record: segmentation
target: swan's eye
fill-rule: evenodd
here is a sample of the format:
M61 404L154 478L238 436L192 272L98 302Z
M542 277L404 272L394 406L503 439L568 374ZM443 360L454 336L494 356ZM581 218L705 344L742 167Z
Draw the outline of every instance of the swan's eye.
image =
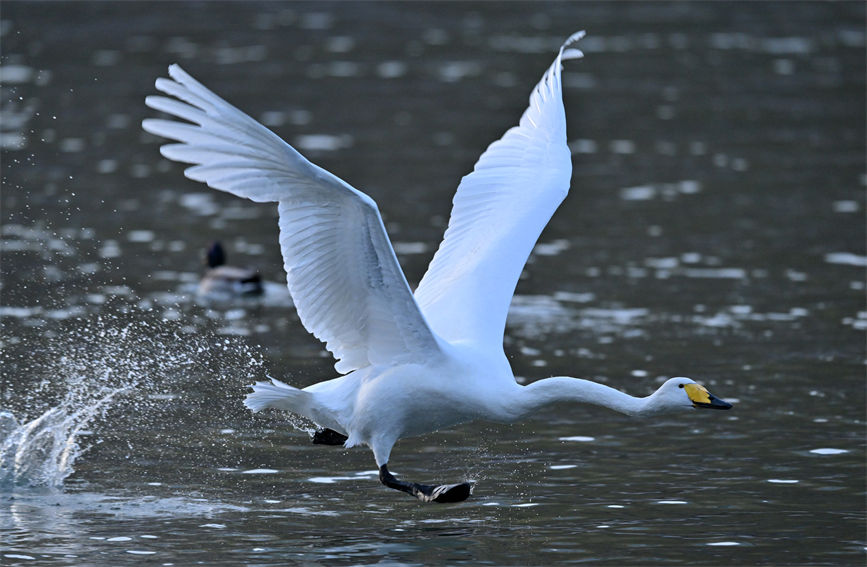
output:
M678 387L682 389L683 387L684 389L684 384L679 384Z

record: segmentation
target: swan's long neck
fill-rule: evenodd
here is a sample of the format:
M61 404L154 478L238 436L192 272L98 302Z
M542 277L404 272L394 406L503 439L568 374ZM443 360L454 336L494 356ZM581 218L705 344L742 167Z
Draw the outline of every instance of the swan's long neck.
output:
M553 377L534 382L526 386L517 389L509 404L509 411L514 413L511 419L521 419L537 412L544 407L555 402L582 402L605 407L629 415L640 415L652 411L652 395L645 398L631 396L608 386L587 380L569 377Z

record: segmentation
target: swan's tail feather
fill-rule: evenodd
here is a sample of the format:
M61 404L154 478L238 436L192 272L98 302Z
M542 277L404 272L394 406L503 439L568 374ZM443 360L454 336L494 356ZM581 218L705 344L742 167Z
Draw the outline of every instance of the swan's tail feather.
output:
M254 390L245 398L244 405L254 412L269 408L280 409L307 416L313 401L311 393L295 388L272 377L271 382L258 382L250 386Z

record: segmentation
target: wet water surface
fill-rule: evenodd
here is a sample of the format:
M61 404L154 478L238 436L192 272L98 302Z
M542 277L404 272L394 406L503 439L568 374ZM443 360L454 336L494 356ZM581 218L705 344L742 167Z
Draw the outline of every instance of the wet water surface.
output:
M2 376L0 382L0 556L4 565L119 565L147 560L158 565L526 564L585 563L600 565L863 564L865 552L865 222L865 15L862 3L682 3L332 4L270 3L55 3L5 2L0 21L0 146L2 150ZM529 93L565 36L585 27L584 60L567 64L564 79L569 138L574 164L572 190L537 245L512 304L505 343L515 372L524 383L556 374L586 377L644 396L670 376L691 375L736 408L639 421L598 408L563 404L519 425L476 423L397 443L390 464L397 476L421 482L475 481L473 497L460 505L424 505L380 485L370 451L310 445L309 423L276 412L253 416L241 406L247 383L273 376L302 387L333 376L332 360L302 328L283 285L274 207L236 199L183 179L182 168L159 157L158 140L139 129L154 82L173 61L378 202L410 284L418 283L443 233L454 189L484 148L518 120ZM267 281L264 297L238 299L197 296L203 249L215 238L224 241L231 264L255 266Z

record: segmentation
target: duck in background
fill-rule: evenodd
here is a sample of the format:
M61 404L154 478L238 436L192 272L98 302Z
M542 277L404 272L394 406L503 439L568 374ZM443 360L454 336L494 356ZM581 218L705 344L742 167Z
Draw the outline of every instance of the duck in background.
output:
M206 296L259 296L263 294L264 288L260 274L252 269L226 265L226 254L220 242L215 240L208 248L205 255L205 261L208 268L199 285L198 294Z

